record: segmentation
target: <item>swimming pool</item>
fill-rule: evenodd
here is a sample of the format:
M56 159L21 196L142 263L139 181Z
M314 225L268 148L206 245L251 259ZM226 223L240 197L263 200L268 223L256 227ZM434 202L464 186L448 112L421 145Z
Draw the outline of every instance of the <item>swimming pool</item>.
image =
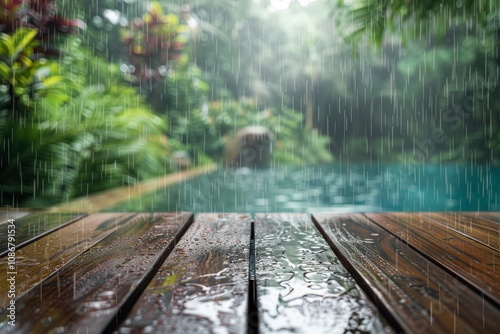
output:
M486 166L443 165L439 166L429 165L409 166L399 165L337 164L316 166L286 166L276 169L250 170L252 169L220 170L129 200L104 211L156 211L231 212L264 213L269 212L302 212L309 213L321 211L340 212L422 211L500 211L500 167Z

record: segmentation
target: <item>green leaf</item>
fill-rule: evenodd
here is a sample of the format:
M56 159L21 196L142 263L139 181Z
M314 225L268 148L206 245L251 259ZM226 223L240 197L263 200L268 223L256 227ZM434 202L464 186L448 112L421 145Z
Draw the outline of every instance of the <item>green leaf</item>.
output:
M26 90L25 88L21 87L15 87L14 90L14 94L18 96L20 96L24 94Z
M14 53L14 44L11 36L2 33L0 36L0 55L10 60L11 60L12 57Z
M42 83L45 88L48 88L55 85L63 80L64 79L60 76L52 76L48 78L43 80Z
M21 55L18 59L18 61L22 63L25 67L32 67L34 65L33 61L29 58L23 55Z
M28 49L34 45L32 43L38 32L37 30L24 28L18 28L15 32L12 38L14 48L14 52L12 54L13 57L17 57L18 54L26 49Z
M169 15L165 15L164 18L165 22L169 25L170 29L171 29L179 25L179 18L174 14L167 14Z
M11 69L9 66L2 62L0 62L0 77L10 81L11 79Z

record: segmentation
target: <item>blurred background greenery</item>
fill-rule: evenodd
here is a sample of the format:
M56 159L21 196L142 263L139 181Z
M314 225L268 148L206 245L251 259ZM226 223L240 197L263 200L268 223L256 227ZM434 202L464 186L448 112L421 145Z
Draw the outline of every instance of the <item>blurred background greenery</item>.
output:
M225 149L236 132L247 125L263 125L275 134L272 165L356 162L414 164L455 163L500 165L500 54L500 7L497 2L482 0L441 1L365 0L225 0L167 1L115 0L35 1L7 0L0 3L0 190L2 206L44 206L170 173L176 169L170 158L175 151L187 151L194 166L222 161Z

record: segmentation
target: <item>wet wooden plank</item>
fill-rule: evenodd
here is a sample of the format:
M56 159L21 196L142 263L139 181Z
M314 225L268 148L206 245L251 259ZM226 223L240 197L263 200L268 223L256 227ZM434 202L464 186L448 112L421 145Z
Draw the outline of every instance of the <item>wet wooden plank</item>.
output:
M393 332L385 319L378 314L378 309L358 286L353 278L332 251L327 243L315 227L309 216L302 214L272 214L270 215L257 215L255 225L256 270L260 333L345 333L352 332L375 333Z
M0 211L0 225L8 222L9 219L14 219L16 220L24 216L26 216L30 213L29 212L25 212L10 210L6 211Z
M314 219L333 248L364 288L376 302L378 306L397 322L406 333L474 333L478 332L495 333L500 329L500 310L483 297L427 259L393 235L384 230L361 214L342 215L338 214L315 214Z
M500 261L500 252L475 241L453 229L435 222L440 217L435 214L430 215L426 213L369 213L367 217L417 250L447 271L461 278L489 298L500 307L500 265L496 264Z
M17 249L47 234L75 221L75 220L84 216L83 214L63 213L36 213L16 219L15 226L16 241ZM6 224L2 224L0 227L0 240L7 240L8 233ZM7 244L3 242L0 246L0 256L4 256L7 252Z
M119 326L118 333L247 333L248 279L248 254L250 238L250 216L235 214L200 214L155 276L124 322Z
M464 215L473 217L477 217L479 216L484 219L486 219L498 225L500 225L500 212L479 212L477 213L465 213Z
M426 213L427 218L432 220L449 228L454 229L458 232L476 241L496 250L500 250L500 224L494 221L495 217L499 215L498 213L466 213L451 212L447 213Z
M129 221L133 214L113 213L107 213L105 214L94 214L80 219L71 224L65 226L21 248L16 251L16 271L17 275L15 296L19 297L74 258L84 252L95 243L101 240ZM7 273L13 271L8 269L8 260L6 255L0 259L0 307L6 306L9 301L7 292L8 290Z
M16 302L16 327L7 326L6 311L0 313L0 331L22 333L97 333L119 320L137 298L163 261L173 248L176 242L192 222L192 215L185 213L157 214L139 214L132 218L131 222L124 225L29 291Z

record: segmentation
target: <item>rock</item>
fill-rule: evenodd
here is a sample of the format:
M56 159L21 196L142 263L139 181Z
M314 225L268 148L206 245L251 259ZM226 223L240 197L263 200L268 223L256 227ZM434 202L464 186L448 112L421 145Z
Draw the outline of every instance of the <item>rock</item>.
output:
M190 167L191 163L191 159L189 153L185 151L174 151L171 156L171 162L174 167L179 170L186 170Z
M268 129L262 126L249 126L239 130L234 137L233 141L227 145L225 157L225 165L228 167L238 168L242 167L257 168L266 168L270 166L272 151L272 146L274 138L274 134Z

